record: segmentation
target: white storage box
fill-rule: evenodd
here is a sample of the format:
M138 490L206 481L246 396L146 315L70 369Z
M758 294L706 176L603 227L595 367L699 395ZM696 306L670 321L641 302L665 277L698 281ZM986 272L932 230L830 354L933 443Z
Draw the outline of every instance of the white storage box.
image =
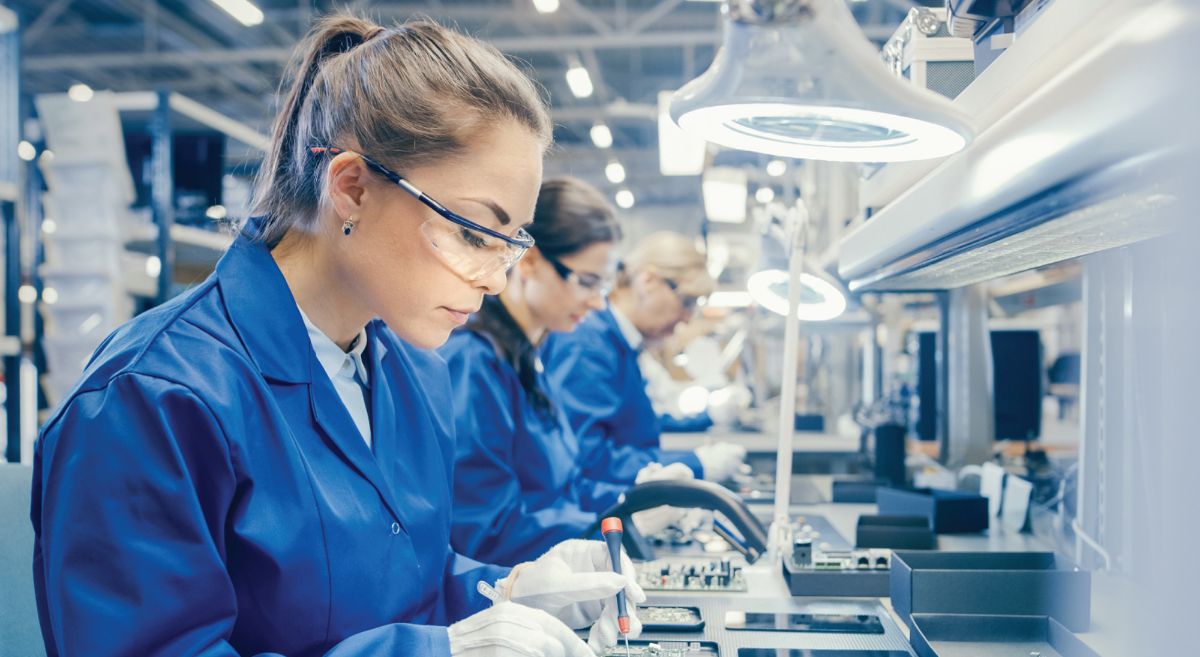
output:
M127 320L130 313L128 303L121 309L114 308L112 304L94 303L71 305L59 302L52 304L41 303L41 311L46 324L46 335L71 339L93 338L97 343L114 330L118 325Z
M121 309L127 303L124 281L111 270L70 270L43 266L40 271L43 283L43 300L47 296L45 290L54 289L54 303L48 305L52 307L59 304L70 307L98 304Z
M123 250L123 242L115 236L102 234L90 236L76 235L59 231L52 235L47 235L43 243L45 266L53 269L55 273L67 269L75 271L101 271L116 277L120 271L119 255Z

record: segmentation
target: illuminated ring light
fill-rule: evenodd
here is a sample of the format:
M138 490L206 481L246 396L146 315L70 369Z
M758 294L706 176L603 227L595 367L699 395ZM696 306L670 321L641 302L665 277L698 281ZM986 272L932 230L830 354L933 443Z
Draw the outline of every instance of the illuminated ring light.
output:
M854 162L887 162L922 160L949 155L966 147L966 137L950 128L912 117L856 108L764 102L760 103L741 103L702 107L686 111L679 119L679 125L686 130L725 147L801 159Z
M846 310L846 299L840 290L826 280L803 272L800 276L800 282L802 286L801 299L797 312L799 319L806 321L827 321L839 316ZM787 295L780 295L773 287L789 282L787 272L775 269L758 272L750 276L747 283L748 291L755 302L770 311L786 317L788 305ZM819 301L807 301L804 297L817 297Z

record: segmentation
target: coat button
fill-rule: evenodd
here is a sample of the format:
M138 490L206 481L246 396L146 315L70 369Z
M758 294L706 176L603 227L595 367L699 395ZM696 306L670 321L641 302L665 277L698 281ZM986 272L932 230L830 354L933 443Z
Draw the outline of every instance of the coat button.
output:
M399 534L401 530L400 524L397 522L393 522L391 526L391 531L393 535Z

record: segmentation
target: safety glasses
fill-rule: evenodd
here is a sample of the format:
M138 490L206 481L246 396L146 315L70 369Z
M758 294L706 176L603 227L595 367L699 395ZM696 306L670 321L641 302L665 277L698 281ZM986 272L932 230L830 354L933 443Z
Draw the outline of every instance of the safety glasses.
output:
M589 295L594 294L604 297L608 296L615 284L615 273L604 275L591 272L580 272L572 269L557 259L542 252L542 257L548 261L562 279L574 284L581 290Z
M693 312L698 305L699 297L692 295L683 294L679 290L680 284L675 280L668 277L661 277L661 279L675 294L680 301L684 310L688 312Z
M355 152L369 168L398 186L439 215L439 219L429 219L420 226L421 232L430 242L443 261L454 271L468 281L474 282L512 267L535 242L525 229L520 227L512 237L490 229L451 211L416 187L406 179L363 154ZM315 155L336 154L349 151L334 147L311 147L310 152Z

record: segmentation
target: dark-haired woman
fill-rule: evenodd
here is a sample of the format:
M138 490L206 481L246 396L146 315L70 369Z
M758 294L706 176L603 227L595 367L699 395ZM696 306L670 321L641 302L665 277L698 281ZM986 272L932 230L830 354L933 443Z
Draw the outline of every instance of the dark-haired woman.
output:
M454 424L441 400L450 394L445 364L429 352L505 283L505 272L533 243L524 229L533 213L550 126L544 104L528 79L491 47L430 23L414 23L386 29L352 17L324 19L300 46L287 96L256 189L257 213L204 284L121 327L100 346L76 387L43 429L36 451L32 515L36 536L34 570L42 632L50 656L165 656L574 655L591 652L568 628L597 623L599 636L615 635L611 598L623 587L636 602L643 594L629 579L612 574L602 543L578 541L557 545L537 560L511 570L466 559L449 548Z
M459 441L456 452L453 544L464 554L490 562L511 564L526 560L563 540L579 536L630 486L583 477L579 461L579 445L554 391L549 388L538 355L539 344L551 332L569 332L592 311L603 310L616 274L614 248L620 233L612 211L601 193L577 179L563 178L543 183L530 230L538 244L510 271L508 287L497 297L489 298L463 329L455 331L441 351L450 368ZM692 477L689 469L681 465L666 470L656 464L647 468L642 478ZM664 514L651 512L649 522Z

